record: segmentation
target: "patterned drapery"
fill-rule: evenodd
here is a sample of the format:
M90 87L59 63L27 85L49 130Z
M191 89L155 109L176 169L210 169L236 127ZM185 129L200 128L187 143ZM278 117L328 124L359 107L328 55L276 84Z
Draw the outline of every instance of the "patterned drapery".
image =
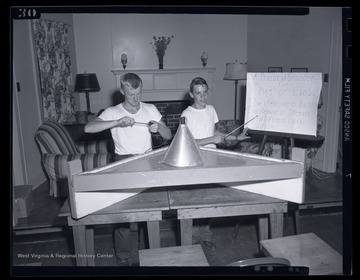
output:
M72 118L74 114L75 103L72 86L70 51L68 36L68 32L66 24L50 20L41 19L33 20L34 40L38 60L42 99L44 114L44 121L51 120L58 122L62 122Z

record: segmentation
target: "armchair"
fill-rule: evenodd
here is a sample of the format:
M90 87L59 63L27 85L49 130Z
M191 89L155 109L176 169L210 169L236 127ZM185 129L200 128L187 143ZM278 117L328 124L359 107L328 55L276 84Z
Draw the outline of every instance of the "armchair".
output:
M46 121L38 128L35 134L35 140L39 148L41 155L42 164L49 181L50 188L49 195L56 197L64 197L68 195L68 189L66 163L69 161L76 159L80 159L82 163L82 167L84 171L103 166L112 161L112 145L111 140L97 141L75 142L62 124L52 121Z

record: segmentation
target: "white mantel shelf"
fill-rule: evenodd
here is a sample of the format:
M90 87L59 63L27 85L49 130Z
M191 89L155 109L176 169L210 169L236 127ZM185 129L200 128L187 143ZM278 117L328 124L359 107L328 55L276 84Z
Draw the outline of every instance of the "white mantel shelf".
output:
M189 99L188 94L191 80L196 77L201 77L205 79L209 86L208 103L211 104L213 85L213 74L216 70L216 68L212 66L207 67L197 67L177 68L155 69L115 69L111 70L116 78L116 86L119 91L120 87L120 76L126 73L136 73L141 77L143 82L142 99L144 101L168 101Z
M214 71L217 69L216 68L212 66L207 66L209 67L197 67L177 68L156 69L145 68L143 69L115 69L111 70L114 74L115 75L120 75L127 73L135 73L139 75L142 74L150 74L148 73L154 74L175 73L180 73L205 72Z

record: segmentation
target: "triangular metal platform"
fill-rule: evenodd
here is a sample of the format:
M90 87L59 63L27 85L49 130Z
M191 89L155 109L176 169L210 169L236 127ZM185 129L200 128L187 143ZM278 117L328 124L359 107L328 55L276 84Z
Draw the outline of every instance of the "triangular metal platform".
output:
M72 175L72 189L73 195L69 195L73 206L72 214L74 218L79 218L127 198L147 188L219 183L231 187L298 203L302 203L304 198L304 163L300 161L278 159L251 154L241 153L219 149L200 147L205 160L204 164L192 167L175 167L162 163L168 146L145 154L132 157L89 171Z

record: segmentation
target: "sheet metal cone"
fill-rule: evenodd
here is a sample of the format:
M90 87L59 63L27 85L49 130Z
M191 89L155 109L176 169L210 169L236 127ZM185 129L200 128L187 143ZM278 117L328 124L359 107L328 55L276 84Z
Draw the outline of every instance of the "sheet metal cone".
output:
M180 120L180 124L172 142L169 147L165 154L163 162L165 164L178 167L190 167L200 165L204 163L204 159L201 151L192 134L189 129L185 123L185 119L183 116Z

